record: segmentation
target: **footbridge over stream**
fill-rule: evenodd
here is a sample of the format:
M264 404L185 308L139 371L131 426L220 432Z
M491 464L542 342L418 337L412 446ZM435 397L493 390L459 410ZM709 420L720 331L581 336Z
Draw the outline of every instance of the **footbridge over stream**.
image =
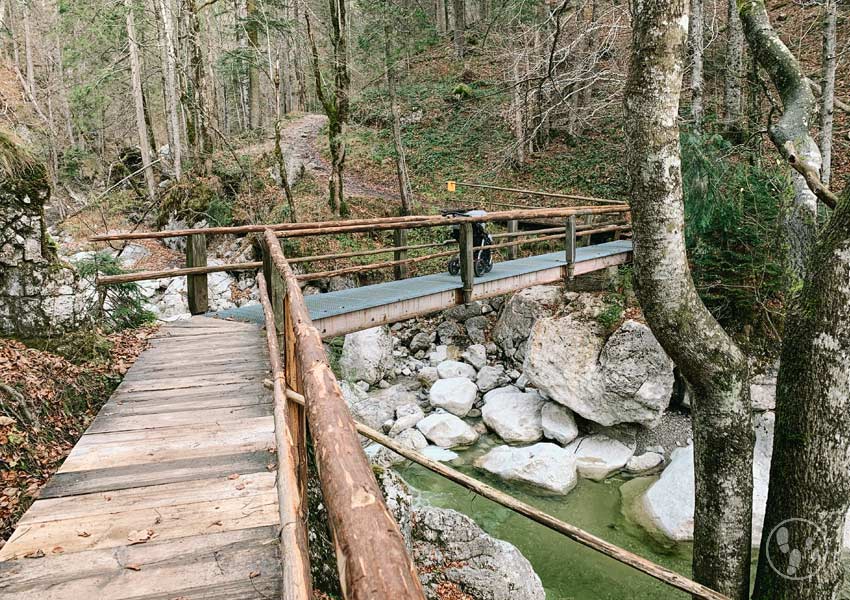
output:
M465 487L605 555L693 597L721 600L725 597L679 574L538 510L475 479L402 446L381 433L353 421L324 351L322 338L396 321L538 284L549 283L629 261L632 247L627 238L580 246L600 234L618 238L629 235L626 205L497 212L478 217L417 217L200 229L96 236L95 241L187 236L186 268L103 277L100 286L173 276L187 276L192 319L165 325L133 367L0 551L0 596L3 600L176 599L313 598L307 530L307 470L309 442L328 516L343 595L348 600L421 600L425 596L398 527L386 506L359 439L363 435ZM308 257L285 257L280 239L319 235L388 232L456 224L460 234L451 249L412 257L410 253L445 244L419 244ZM202 315L207 312L206 274L226 270L256 270L261 302L251 324ZM304 298L300 285L311 279L412 265L458 255L460 275L430 274ZM557 219L550 229L496 235L489 249L509 254L489 272L476 277L472 224L520 219ZM254 234L264 260L223 266L206 266L206 238L218 234ZM394 260L297 274L292 266L381 254L392 251ZM522 245L557 242L563 249L519 258L514 251ZM606 216L625 215L621 221L598 222Z

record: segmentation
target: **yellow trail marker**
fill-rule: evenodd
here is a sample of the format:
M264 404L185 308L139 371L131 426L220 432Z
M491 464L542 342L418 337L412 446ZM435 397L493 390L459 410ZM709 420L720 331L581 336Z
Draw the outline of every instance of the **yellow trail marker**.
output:
M447 191L450 192L455 192L456 190L456 182L454 181L447 181Z

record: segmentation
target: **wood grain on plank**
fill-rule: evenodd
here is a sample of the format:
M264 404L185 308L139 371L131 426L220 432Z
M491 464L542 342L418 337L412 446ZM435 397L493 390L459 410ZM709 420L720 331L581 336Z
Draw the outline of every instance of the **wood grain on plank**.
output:
M210 600L253 599L277 597L280 566L275 527L266 526L169 540L154 540L147 543L115 549L101 549L72 554L49 555L42 559L0 562L0 598L7 600L129 599L170 600L180 597Z
M123 466L80 471L58 472L41 491L39 498L51 498L126 489L130 488L221 477L225 477L233 473L243 474L268 471L267 467L271 460L271 453L266 448L252 452L165 461L148 464Z
M167 412L156 414L137 415L113 414L99 414L87 431L87 434L161 428L213 423L218 424L225 424L234 419L268 416L272 414L269 404L256 404L247 406L239 406L198 410Z

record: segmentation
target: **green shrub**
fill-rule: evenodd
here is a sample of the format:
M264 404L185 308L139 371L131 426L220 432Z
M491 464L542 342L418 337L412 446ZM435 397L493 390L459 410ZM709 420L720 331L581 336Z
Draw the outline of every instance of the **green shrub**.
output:
M113 331L142 326L155 321L155 315L144 308L144 301L137 283L123 283L99 287L96 296L92 298L92 304L90 311L100 323L106 325L107 330ZM89 258L76 263L77 273L84 279L88 279L93 284L98 275L118 275L124 272L120 267L117 259L106 253L98 253Z
M783 300L788 281L780 224L782 207L790 192L789 182L786 175L761 164L758 156L740 147L733 147L718 134L702 137L685 133L682 137L683 170L686 222L686 241L695 281L702 299L720 322L733 333L753 331L761 339L777 337L781 332L783 317Z

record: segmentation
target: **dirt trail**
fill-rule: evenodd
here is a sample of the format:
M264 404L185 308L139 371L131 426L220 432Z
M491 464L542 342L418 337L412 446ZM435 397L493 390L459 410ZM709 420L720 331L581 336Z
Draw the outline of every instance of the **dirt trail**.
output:
M310 174L322 182L326 182L330 174L330 163L320 154L319 145L325 138L320 138L320 131L327 121L325 115L313 114L305 114L285 124L281 131L282 146L286 160L288 177L293 184L301 175L302 171ZM344 186L346 195L389 200L398 203L400 198L397 192L363 180L347 172L344 176ZM274 152L274 141L265 142L239 150L241 154L251 156Z

